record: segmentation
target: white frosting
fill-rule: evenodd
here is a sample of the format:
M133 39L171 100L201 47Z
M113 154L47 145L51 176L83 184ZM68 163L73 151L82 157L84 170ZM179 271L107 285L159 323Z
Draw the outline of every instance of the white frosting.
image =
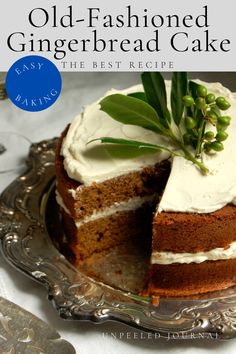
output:
M210 172L207 176L202 175L199 171L192 163L181 157L174 157L172 164L171 173L163 195L158 208L158 212L164 211L169 212L174 212L209 213L220 209L229 203L236 204L236 94L231 92L218 83L212 83L207 85L209 91L213 92L218 96L224 96L230 101L231 105L230 109L224 114L232 116L231 123L227 131L229 135L228 139L223 142L224 146L224 150L211 156L204 154L204 161Z
M71 194L72 198L75 199L76 199L76 190L72 189L68 189L68 193Z
M135 210L139 208L145 203L149 203L153 201L156 196L157 195L151 195L147 196L139 197L134 197L128 200L129 201L124 201L119 203L115 203L111 206L110 207L106 207L98 211L94 210L92 214L83 218L82 220L75 220L76 227L78 228L82 225L89 222L112 215L116 213ZM56 199L58 204L63 208L66 213L70 215L69 211L65 205L61 196L57 190L56 192Z
M236 258L236 242L232 242L227 249L221 248L216 248L206 252L188 253L184 253L162 252L153 252L151 258L151 264L161 264L166 265L176 263L186 264L193 263L201 263L205 261L211 261L224 260Z
M105 136L110 137L139 140L144 142L155 143L163 143L163 138L151 131L132 125L125 125L110 118L107 114L100 110L99 102L101 97L97 102L93 103L85 108L84 112L76 117L71 124L67 134L62 145L61 153L64 157L64 167L70 177L88 186L93 182L101 182L107 179L107 177L111 178L131 172L140 170L144 167L153 165L169 156L167 152L158 152L154 154L148 154L130 159L121 157L114 156L114 145L113 148L113 156L109 153L106 145L102 145L100 141L94 142L88 145L87 144L90 140ZM137 85L126 90L118 91L113 89L105 94L107 95L117 93L121 93L125 94L137 91L143 90L141 85Z
M62 198L58 191L56 189L55 195L56 193L56 200L59 206L60 205L62 208L62 210L63 208L65 212L70 215L70 212L67 207L66 207Z
M94 210L92 214L86 217L79 221L75 221L75 223L78 230L83 224L84 224L95 220L113 215L117 213L131 211L135 210L139 208L145 203L152 202L154 198L153 194L152 196L139 197L135 197L130 199L129 200L124 202L116 203L110 207L103 208L103 209L98 211Z

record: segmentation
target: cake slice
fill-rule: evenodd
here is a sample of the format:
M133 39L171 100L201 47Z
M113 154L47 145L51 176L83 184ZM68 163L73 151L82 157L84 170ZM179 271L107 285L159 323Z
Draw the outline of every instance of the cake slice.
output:
M83 184L68 177L63 164L63 158L60 154L62 141L66 136L68 129L62 135L57 148L56 157L56 162L57 190L56 195L57 201L61 208L61 215L64 229L78 266L80 262L95 253L104 251L127 241L131 238L146 240L150 240L152 228L152 213L157 202L158 197L164 188L169 172L169 161L165 160L153 166L143 168L141 171L136 171L99 182L94 182L88 185Z
M96 134L107 134L129 136L143 136L153 142L157 139L155 134L140 127L122 127L122 124L108 119L107 115L100 111L99 100L86 107L84 112L77 116L62 134L58 144L56 153L57 201L61 208L61 215L64 229L77 266L82 261L95 253L102 252L135 238L140 243L150 243L152 228L152 215L159 196L162 192L166 183L169 172L170 164L168 160L169 154L165 152L159 152L142 156L136 156L136 150L130 149L127 158L118 151L112 147L103 147L97 142L87 146L88 142L94 138ZM143 86L139 85L122 91L111 90L107 94L121 92L126 94L140 90ZM127 149L123 152L127 153Z

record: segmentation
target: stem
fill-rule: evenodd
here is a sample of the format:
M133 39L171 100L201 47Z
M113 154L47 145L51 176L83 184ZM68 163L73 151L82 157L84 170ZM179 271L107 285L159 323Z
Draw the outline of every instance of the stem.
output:
M198 138L196 150L196 157L200 157L202 150L202 139L204 134L206 122L205 124L204 116L203 118L200 125L198 134Z
M200 170L203 175L206 175L209 171L202 161L197 160L187 149L182 141L181 141L176 137L171 129L170 130L169 135L168 135L174 143L176 145L184 152L184 155L186 159L192 162L199 167ZM205 123L204 120L203 123Z
M209 171L202 161L197 160L185 147L186 146L183 146L181 147L185 154L185 158L192 162L199 167L203 175L206 175Z
M179 135L181 143L182 144L184 144L183 134L180 126L178 126Z

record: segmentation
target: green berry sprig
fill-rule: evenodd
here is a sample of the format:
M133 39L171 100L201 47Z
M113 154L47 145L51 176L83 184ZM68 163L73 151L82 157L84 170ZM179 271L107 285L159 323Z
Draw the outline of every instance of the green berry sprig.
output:
M221 151L225 148L222 142L228 138L228 133L225 131L230 124L231 116L222 116L220 111L225 111L230 108L230 103L223 97L217 97L212 93L208 93L206 86L194 84L193 82L192 94L185 95L183 98L183 103L185 107L185 116L184 121L186 132L184 135L184 141L186 145L192 145L196 152L195 154L197 158L202 157L202 151L209 153L213 151ZM214 126L216 131L217 132L210 131L210 126Z
M127 95L115 94L103 98L100 103L100 109L106 113L113 119L123 124L139 126L152 131L159 135L164 136L169 145L151 144L147 142L110 137L101 137L90 141L99 140L105 144L121 146L120 150L122 153L122 145L125 150L136 154L155 153L158 151L166 151L173 155L182 156L193 163L203 174L208 174L208 169L203 160L203 153L221 152L224 148L224 142L228 137L227 129L230 123L231 118L227 115L222 115L220 111L225 111L230 107L230 103L223 97L217 97L204 86L188 80L187 73L183 72L177 72L172 74L171 90L170 95L170 107L167 106L167 93L164 79L160 73L156 72L146 72L141 75L144 91L131 93ZM214 127L213 131L210 127Z

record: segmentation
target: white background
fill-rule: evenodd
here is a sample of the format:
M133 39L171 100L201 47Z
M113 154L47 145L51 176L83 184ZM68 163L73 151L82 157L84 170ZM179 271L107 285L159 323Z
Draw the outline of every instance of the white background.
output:
M74 69L67 66L65 71L136 71L151 70L147 68L138 68L138 61L144 63L148 61L161 63L163 61L167 63L173 62L175 67L169 68L167 64L164 68L159 67L152 70L173 71L234 71L236 54L235 35L235 24L236 2L231 0L220 1L210 0L200 0L196 1L182 0L177 1L169 0L162 1L150 0L141 1L133 0L120 0L116 1L102 0L71 0L55 1L41 0L26 0L22 1L6 0L0 14L0 47L1 51L0 70L7 71L12 63L24 55L38 53L15 53L9 50L6 43L7 37L13 32L25 32L28 39L30 33L34 33L35 38L49 38L53 41L58 38L72 39L70 38L90 38L92 29L87 27L82 23L72 28L51 28L51 17L48 25L42 28L36 29L29 24L28 15L33 8L42 7L49 11L53 5L57 5L59 17L67 13L67 6L73 5L75 17L79 19L85 17L87 13L87 7L100 7L102 15L110 14L115 15L125 13L126 5L131 5L133 12L141 15L144 14L143 9L147 7L149 14L160 14L164 16L178 13L180 17L190 13L193 17L203 14L203 6L208 5L208 17L210 37L222 40L226 38L231 40L230 52L204 53L195 53L191 51L179 53L170 48L170 38L175 32L184 31L189 33L189 43L199 37L204 44L204 30L195 26L191 28L160 28L160 45L161 51L157 53L127 53L119 51L115 53L90 53L68 53L66 61L74 63L84 61L86 67ZM153 37L153 28L120 28L103 28L100 23L96 28L103 39L115 38L128 38L132 40L139 38L145 39ZM53 59L53 53L40 53L57 63L59 69L63 70L61 62ZM130 69L128 64L130 60L135 61L136 67ZM115 67L114 61L122 61L120 69ZM93 60L99 63L98 67L93 69L92 64ZM112 68L108 69L108 60L114 64ZM105 68L101 68L101 62L105 62Z

